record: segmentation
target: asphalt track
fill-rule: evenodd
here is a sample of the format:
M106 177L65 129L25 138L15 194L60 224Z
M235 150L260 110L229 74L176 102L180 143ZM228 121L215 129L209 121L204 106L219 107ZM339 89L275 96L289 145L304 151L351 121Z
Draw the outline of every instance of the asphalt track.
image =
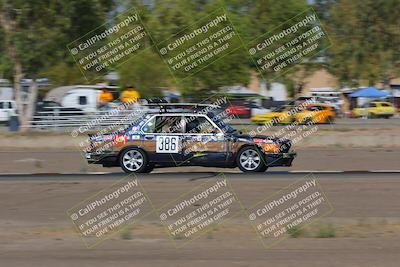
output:
M249 179L264 180L280 178L300 179L309 174L315 174L319 179L330 178L348 178L371 179L375 180L385 178L400 178L400 170L374 171L313 171L302 170L298 171L268 171L264 173L243 173L234 171L218 172L177 172L141 174L136 174L137 178L145 180L160 179L176 179L192 181L196 180L213 178L222 173L230 179ZM88 173L84 174L80 173L61 174L57 173L39 173L37 174L0 174L0 181L58 181L62 182L69 181L91 181L114 180L118 180L128 176L128 174L122 173Z

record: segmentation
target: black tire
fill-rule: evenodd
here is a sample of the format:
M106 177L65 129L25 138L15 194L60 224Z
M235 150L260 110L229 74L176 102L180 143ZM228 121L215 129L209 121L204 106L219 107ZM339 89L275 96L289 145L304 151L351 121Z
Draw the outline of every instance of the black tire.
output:
M325 122L325 124L333 124L334 123L334 119L332 117L328 117Z
M236 161L237 165L242 172L264 172L267 168L267 167L263 158L263 154L256 147L252 146L248 146L239 150L238 155L237 153ZM249 158L246 160L246 157ZM246 161L251 160L250 162ZM258 160L256 159L258 156Z
M149 173L153 171L154 169L154 165L148 164L145 169L142 173Z
M313 121L313 119L309 117L308 117L304 119L302 124L305 125L310 125L314 124Z
M119 164L123 171L127 173L143 173L149 170L148 167L148 158L146 154L142 149L136 148L127 148L121 152L119 159Z

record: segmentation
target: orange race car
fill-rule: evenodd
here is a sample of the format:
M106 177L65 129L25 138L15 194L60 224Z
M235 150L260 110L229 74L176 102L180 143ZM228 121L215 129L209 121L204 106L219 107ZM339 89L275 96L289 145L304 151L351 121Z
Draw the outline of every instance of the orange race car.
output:
M303 110L295 115L295 118L298 123L303 124L310 124L308 123L319 124L327 123L329 124L333 123L335 118L336 118L336 114L334 110L334 107L326 104L310 104Z

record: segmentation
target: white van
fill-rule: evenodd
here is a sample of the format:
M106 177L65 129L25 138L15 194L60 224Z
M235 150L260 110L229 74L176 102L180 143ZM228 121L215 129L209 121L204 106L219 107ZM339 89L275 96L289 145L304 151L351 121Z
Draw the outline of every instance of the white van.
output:
M100 90L94 89L84 88L86 89L74 89L70 91L65 94L61 101L61 105L64 107L77 108L82 110L86 112L96 112L97 108L97 103L98 97L101 92Z
M96 112L98 107L98 97L101 92L101 88L107 88L110 92L117 91L118 87L113 86L95 85L75 85L71 86L64 86L52 89L46 96L44 99L46 101L53 101L61 104L61 106L69 108L75 108L83 110L85 112Z
M11 116L16 116L17 114L17 107L15 101L11 100L0 100L0 123L4 123L8 122Z

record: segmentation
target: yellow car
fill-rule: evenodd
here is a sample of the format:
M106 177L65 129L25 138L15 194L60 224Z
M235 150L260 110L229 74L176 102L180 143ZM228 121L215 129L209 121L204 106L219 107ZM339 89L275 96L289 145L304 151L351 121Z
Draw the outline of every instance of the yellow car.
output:
M307 106L304 110L295 114L295 118L298 123L302 124L306 124L311 123L316 124L329 123L327 124L333 123L334 119L336 118L336 114L334 110L334 107L329 105L323 104L312 104Z
M353 109L353 116L357 118L358 117L380 118L379 117L385 118L389 118L395 115L396 110L393 105L393 104L389 102L384 102L374 101L361 106L363 107Z
M293 122L293 116L291 112L290 112L293 108L293 106L290 106L284 105L273 111L265 114L256 115L251 117L251 121L259 125L270 124L274 125L281 124L288 124L292 122Z

